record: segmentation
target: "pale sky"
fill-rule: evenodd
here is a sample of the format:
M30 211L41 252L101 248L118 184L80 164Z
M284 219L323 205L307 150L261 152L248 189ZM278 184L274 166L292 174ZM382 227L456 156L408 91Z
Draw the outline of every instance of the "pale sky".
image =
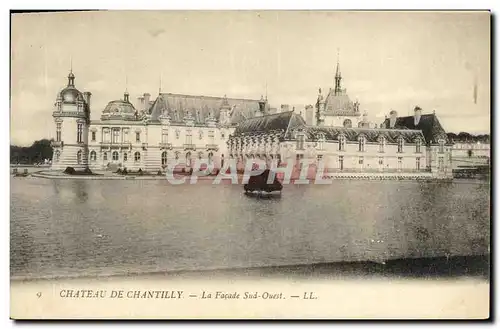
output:
M371 120L379 124L392 108L402 115L410 115L417 104L427 113L435 111L445 129L450 132L489 133L490 119L490 17L488 12L405 12L322 12L276 11L176 12L160 11L138 12L114 11L109 12L17 14L12 17L11 116L11 144L28 145L37 139L54 137L55 126L51 115L57 94L67 83L71 57L78 90L92 92L91 117L96 121L109 100L122 99L126 84L133 104L140 93L149 92L154 100L158 94L160 74L162 78L162 92L182 93L198 95L258 98L267 91L271 105L291 104L298 111L305 105L315 103L319 86L325 91L333 85L338 48L343 84L352 100L359 99L361 111L367 111ZM473 101L474 78L478 81L478 104Z

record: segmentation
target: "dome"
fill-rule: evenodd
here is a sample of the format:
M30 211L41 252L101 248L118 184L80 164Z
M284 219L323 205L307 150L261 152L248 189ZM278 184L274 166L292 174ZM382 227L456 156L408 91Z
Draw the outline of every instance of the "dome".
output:
M116 116L124 118L135 118L136 109L134 107L131 103L123 100L116 100L108 103L104 110L102 114L106 116Z
M75 88L71 86L69 86L60 91L60 92L58 96L65 103L76 103L77 100L84 100L83 95L80 91Z

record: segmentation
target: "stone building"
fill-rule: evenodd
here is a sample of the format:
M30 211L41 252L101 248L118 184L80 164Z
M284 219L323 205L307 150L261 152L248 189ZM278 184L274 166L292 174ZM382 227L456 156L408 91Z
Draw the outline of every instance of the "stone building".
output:
M91 101L89 92L81 93L75 86L75 77L72 71L68 77L68 86L58 93L53 114L56 126L56 135L53 142L54 152L52 168L60 170L70 166L80 170L88 167L92 170L115 169L120 167L135 170L157 171L163 169L170 160L181 160L188 168L196 157L213 161L216 168L221 166L226 152L226 143L229 136L235 130L238 123L252 117L266 115L269 111L267 98L258 100L186 95L166 93L160 93L154 101L150 101L150 93L139 97L135 107L130 101L128 92L124 93L123 99L113 100L103 109L100 120L90 120Z

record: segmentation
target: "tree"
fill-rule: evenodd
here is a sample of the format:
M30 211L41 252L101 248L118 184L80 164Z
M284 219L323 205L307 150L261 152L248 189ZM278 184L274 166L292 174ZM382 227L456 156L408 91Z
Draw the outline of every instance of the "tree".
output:
M53 149L51 145L52 140L46 139L42 139L34 142L31 146L27 147L23 147L11 145L10 150L10 159L11 163L34 164L32 163L41 162L45 159L52 159Z

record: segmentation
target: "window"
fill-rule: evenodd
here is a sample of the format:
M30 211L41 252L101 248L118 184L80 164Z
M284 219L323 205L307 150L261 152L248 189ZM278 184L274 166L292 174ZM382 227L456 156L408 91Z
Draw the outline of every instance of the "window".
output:
M359 152L364 152L365 150L365 144L366 140L365 136L360 136L358 140L358 148Z
M112 143L118 143L119 141L119 129L113 129L112 132Z
M444 153L444 144L445 144L444 140L439 140L439 153L442 153L440 154Z
M90 154L90 160L92 161L96 161L96 153L95 151L91 151Z
M318 145L317 145L319 150L323 150L324 148L325 137L324 135L320 135L318 139Z
M223 132L221 132L221 139L224 139L225 137L225 133Z
M161 158L161 162L162 166L166 166L167 164L167 153L165 150L163 153L162 151Z
M323 160L323 155L317 155L317 161L320 162Z
M363 157L359 157L358 162L360 166L361 164L361 167L364 163L364 158Z
M140 134L141 136L140 132L136 132L136 141L138 144L141 140L141 137Z
M128 143L129 141L129 133L128 129L123 129L123 142Z
M181 152L177 151L175 153L175 159L178 160L179 158L180 153Z
M422 142L421 139L417 139L416 142L416 153L421 153L421 146Z
M403 159L402 157L398 157L398 168L399 172L401 170L403 165L402 163Z
M107 161L108 157L107 156L107 152L104 152L103 155L103 160L106 161Z
M380 167L383 167L384 163L384 159L381 157L379 157L378 163Z
M200 161L203 157L203 152L199 152L198 155L198 159L200 159Z
M398 153L403 153L403 151L404 141L402 137L401 137L399 138L398 139Z
M60 158L60 151L56 151L55 154L55 162L58 162Z
M83 125L82 123L78 123L77 126L77 143L82 143L83 141Z
M339 169L342 170L344 169L344 156L339 156Z
M106 128L104 129L103 130L103 141L105 142L109 142L110 140L109 134L109 130L110 129Z
M123 155L123 162L127 162L128 158L128 155L126 151Z
M91 135L91 139L92 141L96 141L96 132L94 131L92 131Z
M186 130L186 144L192 144L192 133L191 129L187 129L189 130Z
M214 130L210 130L208 133L209 144L213 144L215 143L214 139L215 141L215 135Z
M162 132L162 143L168 143L168 129L163 129Z
M56 122L56 141L59 142L61 141L61 131L62 123L58 122L57 124Z
M443 172L444 170L444 158L440 157L438 161L438 168L439 172Z
M117 151L113 151L112 154L112 160L114 161L118 161L119 157L119 155Z
M385 136L384 138L383 136L379 138L379 153L384 153L385 143Z
M352 128L352 121L349 119L345 119L343 123L343 126L346 128Z
M80 149L77 153L77 163L80 164L82 163L82 152Z
M208 164L212 164L213 158L213 154L211 151L208 155Z
M135 162L139 162L141 158L141 156L140 152L135 152L134 155L134 160Z
M416 170L420 170L420 157L417 157L416 160Z
M187 152L185 157L186 159L186 165L190 167L191 165L191 152Z
M339 138L339 151L344 151L345 149L345 147L346 139L344 135L340 135Z
M298 134L297 139L297 150L304 150L305 135L303 133L299 133L301 134Z

